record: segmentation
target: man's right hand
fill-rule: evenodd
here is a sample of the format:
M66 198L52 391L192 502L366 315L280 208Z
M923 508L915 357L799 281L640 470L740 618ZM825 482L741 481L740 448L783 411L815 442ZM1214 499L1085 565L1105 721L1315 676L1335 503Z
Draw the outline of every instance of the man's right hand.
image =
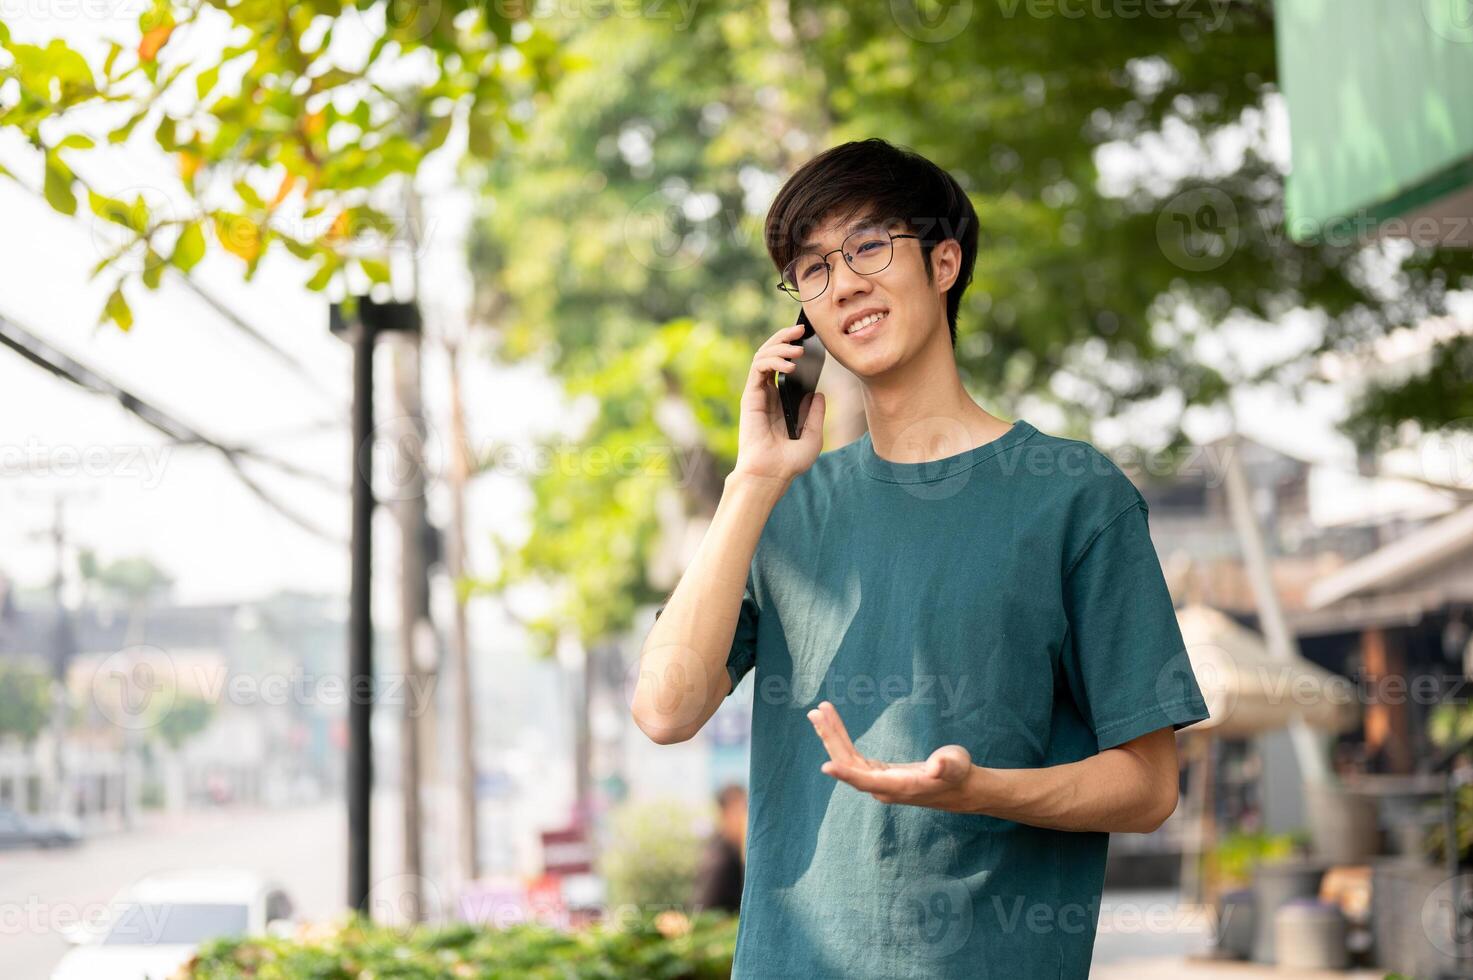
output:
M799 439L789 439L779 396L773 378L777 371L795 370L794 360L806 353L796 342L804 332L803 324L795 324L775 332L756 351L743 393L740 408L738 457L733 473L741 473L788 482L811 466L822 449L825 396L821 393L808 393L800 403L800 417L804 419Z

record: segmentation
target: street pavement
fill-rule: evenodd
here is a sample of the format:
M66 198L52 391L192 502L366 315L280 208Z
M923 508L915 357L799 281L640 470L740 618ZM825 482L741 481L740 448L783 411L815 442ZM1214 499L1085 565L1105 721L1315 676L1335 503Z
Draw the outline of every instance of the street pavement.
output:
M340 801L280 809L237 807L150 818L136 831L97 837L71 850L0 852L0 943L4 948L4 977L16 980L43 980L68 948L59 931L60 924L93 914L120 889L143 875L165 870L223 864L248 868L275 878L289 892L301 916L320 920L342 913L346 885L346 818ZM1102 898L1091 980L1242 980L1283 976L1272 967L1193 960L1210 943L1211 923L1202 911L1178 906L1174 890L1107 892ZM391 880L398 870L397 803L391 793L374 799L374 881ZM1342 980L1381 977L1381 972L1325 974Z
M285 887L302 915L315 918L335 916L345 904L346 816L343 803L331 802L280 809L233 807L168 816L150 815L139 829L95 837L72 849L0 851L0 944L4 949L3 975L9 980L45 980L68 947L58 929L62 924L95 915L119 889L148 874L168 870L220 865L241 867L271 876ZM384 795L374 800L374 878L395 873L398 864L394 837L398 814L393 796Z

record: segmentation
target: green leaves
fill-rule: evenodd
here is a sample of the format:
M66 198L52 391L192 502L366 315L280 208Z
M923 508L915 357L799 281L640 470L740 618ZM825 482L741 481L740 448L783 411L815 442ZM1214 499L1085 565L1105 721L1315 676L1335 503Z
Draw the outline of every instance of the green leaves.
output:
M447 115L433 119L430 125L426 139L422 149L427 154L434 151L444 144L452 128L454 120L452 115Z
M52 686L50 678L45 670L22 660L0 662L0 736L14 736L27 746L36 739L45 728L52 713ZM0 21L0 32L5 27Z
M201 103L217 84L220 72L220 67L218 64L202 70L196 78L196 94Z
M329 285L333 276L341 266L341 262L330 253L323 253L319 267L316 272L306 284L306 287L314 291L321 291Z
M187 273L193 269L204 256L206 251L206 242L199 222L191 222L181 231L170 259L171 263L182 272Z
M146 287L151 290L156 290L160 286L166 262L153 248L149 247L145 249L145 265L141 278Z
M120 282L110 295L107 301L99 323L112 322L125 332L131 329L133 322L133 315L130 307L124 295L122 286Z
M44 197L55 210L67 215L75 215L77 207L76 197L72 189L73 174L54 152L48 152L45 158Z
M359 260L359 264L362 270L373 283L389 283L391 278L390 268L386 261L364 258Z
M336 19L359 20L365 4L332 1L296 8L268 0L188 4L175 0L145 0L134 35L98 44L95 65L60 37L38 44L14 44L9 26L0 23L0 74L7 86L0 127L18 132L25 144L44 148L44 198L63 215L77 215L77 195L83 192L96 219L131 232L96 268L120 268L119 256L143 256L143 266L129 268L109 299L102 318L126 329L133 319L121 286L137 280L150 289L159 285L166 264L186 274L205 257L209 232L242 261L249 280L276 236L296 259L310 264L310 287L324 289L345 262L357 262L372 283L389 282L389 264L348 258L353 237L394 225L365 201L384 181L416 174L426 154L446 146L459 116L476 104L479 126L470 155L487 161L503 149L506 108L527 91L523 58L508 50L539 37L538 59L558 46L543 32L511 29L512 21L530 16L530 5L512 5L489 27L486 11L466 0L426 3L394 0L389 28L375 41L366 63L341 66L326 56ZM86 168L71 154L87 154L104 142L120 146L138 135L176 158L180 180L196 207L187 221L114 192L105 167ZM313 241L311 235L281 236L272 224L285 213L349 214L342 227ZM218 55L199 57L187 35L202 11L228 25L230 43ZM427 81L371 82L406 67L430 73ZM66 132L73 117L92 126L61 138L52 128ZM223 185L235 187L237 203L217 195ZM68 163L76 160L83 190Z
M295 977L393 976L406 979L450 976L542 980L639 977L710 978L730 976L738 922L737 917L708 909L688 914L674 910L685 901L685 893L672 890L669 881L661 901L643 906L667 911L608 917L610 922L588 929L568 930L531 922L429 925L408 929L374 923L359 915L339 923L314 923L308 938L264 936L207 941L184 973L197 980L253 975ZM619 908L641 907L633 902Z

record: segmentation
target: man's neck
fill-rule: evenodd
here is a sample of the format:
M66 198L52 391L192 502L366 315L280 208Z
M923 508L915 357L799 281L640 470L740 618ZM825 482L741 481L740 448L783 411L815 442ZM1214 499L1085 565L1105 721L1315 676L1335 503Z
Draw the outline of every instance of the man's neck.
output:
M940 339L882 378L871 379L862 385L864 407L873 448L881 458L898 463L922 463L953 456L1001 437L1012 425L990 414L973 400L962 385L946 330L932 334Z

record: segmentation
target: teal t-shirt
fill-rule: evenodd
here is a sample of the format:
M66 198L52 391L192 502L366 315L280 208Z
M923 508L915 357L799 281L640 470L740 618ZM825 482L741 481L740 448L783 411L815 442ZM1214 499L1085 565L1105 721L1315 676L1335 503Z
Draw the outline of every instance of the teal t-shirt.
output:
M748 848L734 971L735 980L937 978L1071 980L1088 976L1109 834L1044 829L986 815L884 803L819 771L828 755L805 714L825 698L834 704L859 752L884 761L920 761L941 745L960 744L987 768L1043 767L1077 761L1161 727L1177 728L1208 717L1147 527L1147 503L1117 466L1087 443L1047 435L1020 419L1001 438L957 455L925 463L891 463L876 455L869 435L820 455L777 502L758 541L727 667L734 686L753 669Z

